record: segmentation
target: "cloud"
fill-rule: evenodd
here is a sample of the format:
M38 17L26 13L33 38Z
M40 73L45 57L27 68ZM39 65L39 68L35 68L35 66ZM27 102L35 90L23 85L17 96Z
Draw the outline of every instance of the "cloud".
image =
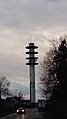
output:
M5 4L5 0L2 4L1 3L3 12L1 13L2 17L1 16L2 24L3 22L5 26L12 27L20 29L20 28L22 29L23 27L26 31L27 28L27 30L33 27L34 29L35 25L39 26L39 25L43 26L44 25L50 24L50 22L52 23L51 26L53 24L53 20L56 24L55 20L56 22L57 18L58 20L59 18L61 23L61 19L60 19L64 12L65 15L66 13L66 9L65 9L67 1L61 2L60 1L58 5L56 1L56 4L51 3L53 4L51 4L49 1L47 4L47 2L43 0L41 1L42 0L37 0L37 2L34 0L31 2L30 0L26 1L28 0L25 0L25 3L23 0L23 2L20 0L20 2L16 1L18 0L12 1L10 3L10 0L9 1L7 0Z
M26 82L29 82L28 66L25 65L26 61L26 59L24 59L28 56L24 53L26 52L25 46L26 47L30 41L30 35L31 37L31 42L34 42L38 47L37 51L39 52L38 55L38 62L40 63L46 51L49 50L50 46L49 43L49 39L54 39L52 38L58 37L64 34L67 34L67 1L65 0L26 0L4 0L0 0L0 73L4 75L5 73L7 76L7 77L12 83L14 79L14 83L15 85L15 80L17 80L16 85L19 86L18 88L22 87L21 83L18 83L18 81L21 82L23 79L23 81L26 85L25 90L23 85L23 87L24 91L28 89ZM36 80L38 80L39 79L38 74L39 66L37 66L36 75ZM26 80L25 83L24 80L25 80ZM38 84L39 83L35 84L38 85ZM12 87L14 88L13 85Z

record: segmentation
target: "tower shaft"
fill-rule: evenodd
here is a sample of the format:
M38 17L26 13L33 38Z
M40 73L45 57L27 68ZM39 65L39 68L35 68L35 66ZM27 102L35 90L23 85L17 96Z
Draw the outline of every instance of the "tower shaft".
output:
M34 43L29 43L29 46L26 47L26 49L30 49L28 50L30 51L25 53L30 55L28 56L30 57L25 58L29 60L27 64L26 62L26 65L29 65L29 69L30 77L30 99L31 103L35 103L35 65L39 64L37 63L36 62L38 58L34 56L36 55L34 54L38 54L38 52L36 52L33 50L39 47L35 46L34 47Z
M30 97L31 103L35 102L35 65L31 65L29 66L30 72Z

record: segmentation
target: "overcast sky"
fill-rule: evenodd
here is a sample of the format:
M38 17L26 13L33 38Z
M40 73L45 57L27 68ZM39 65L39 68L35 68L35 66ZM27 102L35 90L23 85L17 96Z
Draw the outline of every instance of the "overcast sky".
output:
M29 81L28 66L25 65L26 61L26 59L24 59L28 56L25 54L26 50L25 47L27 46L29 42L34 42L39 48L37 49L39 53L38 55L39 61L38 59L39 64L45 53L49 48L49 39L52 39L62 35L67 34L67 0L0 0L0 75L6 75L7 79L11 81L11 89L13 90L18 89L18 90L23 92L26 97L29 93ZM39 68L37 65L36 70L37 68L36 77L36 88L38 87L39 73Z

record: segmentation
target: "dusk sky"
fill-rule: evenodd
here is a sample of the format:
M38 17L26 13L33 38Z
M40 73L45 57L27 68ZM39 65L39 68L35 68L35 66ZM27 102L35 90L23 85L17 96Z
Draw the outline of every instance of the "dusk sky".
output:
M0 75L6 75L6 77L10 82L11 80L11 90L19 89L17 90L20 91L27 97L27 96L29 93L29 81L28 66L24 65L26 64L26 59L25 59L28 55L25 54L26 50L25 48L29 43L30 42L34 42L38 47L37 52L38 50L38 58L39 58L38 62L40 63L42 60L45 54L45 53L49 48L50 47L49 40L50 39L56 38L61 36L62 35L67 34L67 0L0 0ZM36 87L38 90L39 74L39 66L36 66Z

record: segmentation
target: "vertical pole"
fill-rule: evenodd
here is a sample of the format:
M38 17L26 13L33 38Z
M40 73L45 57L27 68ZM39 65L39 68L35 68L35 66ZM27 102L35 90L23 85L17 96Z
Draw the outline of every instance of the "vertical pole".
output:
M31 103L35 102L35 66L34 65L30 65L29 69L30 67L30 99Z
M34 57L34 48L31 47L29 50L30 54L29 53L29 57L31 57L30 62L31 63L29 67L30 69L30 99L31 103L35 102L35 65L34 64L35 60L31 58ZM29 44L33 46L35 44ZM32 52L33 52L33 53L32 54Z

